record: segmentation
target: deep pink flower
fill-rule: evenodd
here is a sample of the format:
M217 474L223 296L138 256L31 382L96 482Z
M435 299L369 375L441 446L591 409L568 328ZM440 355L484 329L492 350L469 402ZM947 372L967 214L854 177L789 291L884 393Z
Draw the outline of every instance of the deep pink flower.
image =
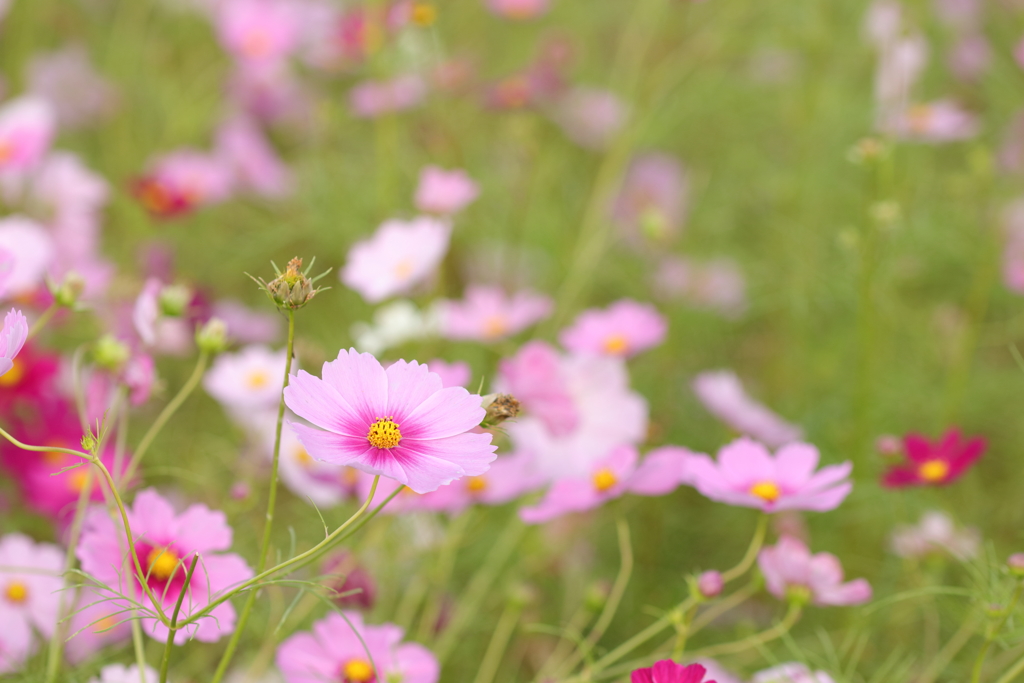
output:
M774 448L802 439L803 429L787 422L766 407L750 398L746 393L738 377L729 370L703 372L697 375L692 384L693 389L698 398L709 411L732 428L743 434L750 436Z
M0 109L0 171L24 172L35 166L47 152L56 130L56 116L50 104L41 98L30 96L25 96L5 103Z
M410 109L420 104L427 96L427 85L420 76L413 74L405 74L386 81L365 81L355 86L349 93L349 105L354 115L363 118L372 118L386 114Z
M723 447L719 452L717 462L704 455L696 455L689 463L690 473L696 488L704 495L711 499L733 505L756 508L769 513L784 510L802 510L827 511L836 508L852 490L852 483L847 480L853 466L849 461L836 465L827 466L815 473L819 458L818 450L814 446L804 443L791 443L779 449L773 457L763 445L748 438L741 438Z
M223 513L211 510L204 505L194 504L179 515L155 489L146 489L137 494L128 514L134 537L135 549L152 593L159 599L165 612L172 610L182 592L187 565L196 552L200 557L181 607L181 617L185 618L206 606L213 598L253 576L252 570L239 555L222 552L231 547L232 532ZM96 506L88 512L77 552L83 570L101 582L145 605L147 600L124 547L125 535L119 522L115 523L105 509ZM234 629L235 611L230 601L218 605L208 616L175 634L175 643L182 644L192 637L204 642L214 642ZM154 618L142 618L143 630L152 637L165 642L169 630ZM115 598L110 603L126 608L126 604Z
M233 190L234 175L228 165L221 157L190 149L182 149L157 159L151 165L147 173L133 183L132 192L147 211L157 217L169 218L187 213L199 207L219 203L228 198Z
M717 683L711 680L705 681L706 668L699 664L692 664L685 666L676 663L671 660L660 660L651 667L637 669L631 672L631 683Z
M290 426L313 458L338 465L348 465L368 473L386 476L404 484L418 493L427 493L460 477L484 474L495 457L490 434L474 434L469 431L479 425L485 414L480 397L460 387L442 388L441 378L416 362L398 361L385 370L371 354L359 354L353 349L340 352L337 360L324 364L322 380L301 370L285 390L285 403L297 415L323 429L318 429L292 422Z
M217 152L226 162L234 173L237 186L269 198L280 198L292 193L294 183L291 171L280 158L263 133L251 120L242 116L235 116L224 122L220 127L217 134Z
M420 217L411 221L391 220L384 222L371 238L357 243L351 248L346 265L339 275L343 283L361 294L368 303L377 303L394 295L404 293L424 280L434 272L448 251L451 229L448 223L432 218Z
M526 291L508 297L501 288L476 285L467 288L464 301L445 301L440 304L443 335L450 339L461 340L494 341L514 335L549 316L553 309L553 302L549 297Z
M957 428L950 428L941 439L933 443L921 435L912 433L905 436L903 442L907 461L891 467L885 474L882 481L884 486L895 488L923 485L946 485L960 478L984 453L987 442L982 438L978 437L965 441Z
M358 612L347 612L343 614L333 613L313 624L312 632L299 632L282 643L277 652L277 665L287 683L323 683L327 681L344 681L348 683L382 683L393 680L405 683L436 683L439 677L440 666L435 656L426 648L416 643L402 643L403 629L393 624L366 625Z
M487 0L487 6L493 13L506 18L517 20L528 20L545 14L549 9L551 0Z
M784 535L775 546L765 548L758 554L758 564L765 578L767 589L779 599L808 598L814 605L856 605L870 600L872 593L871 587L865 579L859 579L843 584L843 571L839 560L830 553L819 553L812 556L803 541Z
M6 299L30 296L43 284L47 271L53 263L56 249L52 237L40 224L22 216L15 215L0 219L0 249L13 256L13 266L7 271L0 295Z
M322 583L334 593L328 596L342 608L353 608L365 610L372 610L377 593L377 586L370 572L360 564L357 558L347 550L341 550L326 559L321 568L321 574L327 578Z
M475 200L479 194L479 187L464 170L457 169L448 171L436 166L427 166L421 172L414 202L417 209L422 212L443 215L449 215L457 213Z
M0 336L0 377L5 375L14 368L14 359L21 350L27 338L29 329L27 320L20 310L12 309L6 314Z
M667 321L651 304L642 304L629 299L621 299L605 309L589 309L580 314L571 326L560 334L559 340L565 348L575 353L629 357L661 344L667 333Z
M59 369L59 356L38 350L31 343L27 343L13 362L13 367L0 377L0 413L5 414L9 413L15 405L38 410L40 406L48 404L56 395L56 380Z
M689 185L687 175L679 161L670 155L662 153L650 153L639 156L632 161L612 209L612 216L627 238L635 242L646 238L660 243L678 235L685 217Z
M218 35L223 46L235 58L251 64L261 64L277 62L285 58L297 47L301 29L300 16L294 5L283 0L226 0L221 2L217 19Z

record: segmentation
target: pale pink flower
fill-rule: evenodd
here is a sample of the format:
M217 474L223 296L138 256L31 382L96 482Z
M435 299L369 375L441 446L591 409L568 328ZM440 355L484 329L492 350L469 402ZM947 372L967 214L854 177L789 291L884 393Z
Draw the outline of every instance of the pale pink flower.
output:
M635 242L645 238L662 242L677 236L685 218L689 188L689 180L683 167L675 157L664 153L648 153L637 157L632 161L612 208L612 216L626 237Z
M427 364L429 371L439 376L442 382L444 388L461 386L468 387L472 374L470 366L466 363L461 361L451 362L436 359L431 361Z
M862 578L843 584L843 571L839 560L829 552L812 555L802 541L784 535L774 547L766 547L758 554L758 564L764 576L768 591L780 599L808 597L811 603L819 606L832 605L856 605L870 600L872 591L867 581Z
M981 77L991 64L992 58L992 49L986 38L981 33L975 33L964 36L953 45L949 52L947 60L951 71L958 79L966 81L974 81Z
M163 285L158 278L149 278L135 301L132 312L132 320L134 328L139 337L146 346L154 346L157 341L157 325L162 314L159 300Z
M224 321L228 328L228 333L231 339L241 343L250 344L267 344L275 342L281 335L282 323L280 317L272 313L250 309L240 302L232 299L215 301L212 311L213 316Z
M339 277L344 284L360 293L368 303L377 303L394 295L405 293L431 275L437 268L447 252L451 234L451 226L444 221L425 217L419 217L411 221L391 220L385 222L371 238L357 243L350 249L347 262Z
M415 74L406 74L384 81L364 81L352 88L349 94L349 105L354 115L363 118L372 118L386 114L410 109L420 104L427 96L427 85L421 77Z
M961 560L967 560L976 557L980 549L981 539L978 529L970 528L959 529L948 515L939 511L927 511L917 525L902 525L895 528L891 537L891 548L896 555L907 558L920 558L932 555L942 555L947 554Z
M340 352L337 360L324 364L322 379L301 371L285 390L285 402L293 412L322 429L289 423L313 458L340 465L348 465L371 474L379 474L403 483L418 493L427 493L460 477L484 474L495 457L490 434L469 433L484 417L481 398L460 387L442 388L441 378L416 362L398 361L385 370L373 356L353 350Z
M283 63L249 64L239 64L230 77L227 86L228 96L242 111L262 122L287 123L303 129L311 124L314 107L313 93L307 85L297 78L293 70Z
M299 498L307 499L317 506L323 508L332 507L341 503L357 491L360 472L352 468L314 460L300 441L292 429L282 429L280 446L279 469L282 482ZM268 459L272 457L275 438L275 421L268 420L264 428L263 448Z
M148 578L149 588L161 603L165 612L172 610L183 589L185 572L195 553L200 557L182 603L180 616L184 619L203 608L220 594L252 577L253 572L240 555L224 552L231 547L232 531L223 512L211 510L204 505L194 504L179 515L154 488L138 492L128 513L136 553ZM147 600L124 547L125 533L119 521L115 522L103 507L94 507L88 512L77 552L83 570L102 584L143 603ZM191 638L213 643L234 629L235 611L229 600L214 608L208 616L176 633L175 642L181 645ZM156 619L142 618L143 631L157 640L166 641L169 630ZM124 609L128 604L115 597L110 603Z
M421 172L418 186L416 190L414 202L417 209L425 213L448 215L457 213L474 201L479 196L479 187L464 170L457 169L448 171L436 166L427 166Z
M1010 290L1019 294L1024 294L1024 200L1018 199L1011 203L1004 209L1002 217L1002 226L1005 237L1002 258L1002 271L1004 285Z
M30 219L20 216L10 216L0 220L0 250L13 255L13 267L8 273L4 284L3 295L6 299L29 295L43 284L47 270L53 262L55 253L55 246L51 237L43 227Z
M896 0L874 0L870 5L865 18L864 29L865 37L877 48L882 49L888 47L899 37L903 27L903 6Z
M725 668L715 660L711 659L703 658L692 662L704 666L706 670L706 678L710 681L715 681L715 683L745 683L738 676Z
M3 326L0 330L0 378L14 367L13 361L22 348L28 336L29 328L27 320L20 310L12 309L5 316Z
M569 139L585 148L597 150L606 148L626 124L629 114L629 107L613 93L601 89L577 86L562 97L556 105L551 115Z
M397 681L404 683L438 683L440 666L435 656L426 648L416 643L402 643L403 629L393 624L366 625L360 612L347 611L343 614L333 613L312 625L312 632L299 632L286 640L278 647L276 662L287 683L321 683L334 680L342 680L354 683Z
M520 519L529 524L543 523L572 512L579 512L595 508L628 492L644 495L664 495L688 480L687 463L690 455L682 449L664 450L659 457L646 459L637 467L638 452L631 446L620 446L612 451L605 457L593 463L588 476L580 478L575 477L556 480L540 502L534 506L523 508L519 511ZM634 481L640 485L634 487Z
M835 683L834 679L827 673L823 671L812 671L804 664L796 662L781 664L754 674L751 683Z
M935 6L936 14L943 23L958 31L970 31L978 28L983 5L980 0L935 0Z
M738 377L730 370L701 372L691 384L694 392L705 407L713 414L733 429L760 441L773 448L781 446L787 443L800 440L803 436L803 431L800 427L787 422L770 410L747 395Z
M748 438L741 438L723 447L719 452L717 462L704 455L693 456L689 464L690 475L696 488L706 497L732 505L756 508L768 513L784 510L828 511L837 507L852 490L852 483L847 479L852 469L850 461L825 467L815 473L819 458L818 450L814 446L804 443L791 443L780 448L774 456L761 444Z
M151 163L148 171L133 184L133 193L147 211L158 217L171 217L188 212L198 207L216 204L227 199L234 189L234 175L229 165L218 156L191 149L182 149L160 157Z
M32 168L40 161L49 148L56 131L56 116L50 104L41 98L30 96L25 96L5 103L0 109L0 172L7 171L23 172Z
M885 127L897 136L909 140L930 143L938 143L963 140L975 137L979 132L980 126L978 117L964 109L955 102L948 100L938 100L933 102L922 104L916 104L894 114Z
M134 352L125 365L121 373L121 379L129 390L129 402L134 406L142 405L149 399L153 386L156 381L156 369L154 360L151 355L141 352Z
M258 126L245 117L237 116L225 121L218 130L217 139L217 152L233 170L237 186L270 198L280 198L292 193L294 186L294 180L290 170L279 157Z
M661 260L651 278L652 288L658 297L668 300L683 300L696 307L713 309L728 317L736 317L744 312L746 305L745 282L742 272L732 260L718 259L702 263L693 261L685 257L669 256Z
M442 335L450 339L461 340L494 341L506 338L522 331L549 316L553 309L553 302L549 297L525 291L509 296L500 288L478 285L467 287L464 301L444 301L439 304L442 322Z
M24 635L34 628L47 638L53 635L57 622L62 589L65 584L61 576L64 569L63 553L57 546L47 543L37 543L21 533L10 533L0 539L0 612L3 616L0 640L5 646L9 638L15 645L12 650L25 652L19 646L25 641ZM6 649L0 652L0 667L7 665L4 657L7 653Z
M526 20L538 17L546 13L550 9L551 0L486 0L488 8L495 14L505 18L517 20Z
M131 665L112 664L103 667L100 671L99 676L91 679L89 683L140 683L143 679L144 674L146 683L154 683L159 680L159 676L155 670L147 665L142 673L136 664Z
M6 249L0 248L0 298L4 297L6 290L6 282L14 270L15 264L15 255L10 251Z
M250 345L237 352L219 354L202 381L207 392L219 402L231 416L245 424L249 424L248 420L276 408L280 402L287 356L285 350L276 351L263 345Z
M495 391L513 394L522 404L524 414L506 426L517 452L531 453L538 471L549 479L588 476L593 463L618 446L639 444L647 435L647 405L643 397L629 389L629 377L623 360L613 357L562 355L545 342L535 341L524 345L516 355L501 362Z
M277 62L287 57L298 45L301 28L301 17L294 5L284 0L222 0L217 16L217 26L219 39L226 50L239 61L255 64L261 64Z
M589 309L580 314L571 326L560 333L559 340L565 348L575 353L626 357L630 357L661 344L667 333L667 322L654 306L627 299L622 299L612 304L606 309Z
M82 586L79 590L77 602L69 622L68 633L69 639L64 648L69 662L76 665L86 661L105 647L128 640L131 636L130 613L119 613L121 608L110 603L107 596L91 588Z
M116 88L93 68L85 48L81 45L72 45L56 51L37 55L30 62L27 70L28 92L50 103L62 128L75 128L89 125L111 114L116 106L118 97Z
M534 471L532 457L521 455L514 455L499 458L493 462L487 472L473 477L467 477L440 487L436 491L423 495L420 508L445 512L451 515L457 515L474 504L492 506L505 504L541 487L543 482Z
M907 108L910 102L911 91L923 73L928 57L928 45L923 36L914 34L896 40L881 51L876 71L874 92L877 109L877 121L882 130L889 130L892 119Z

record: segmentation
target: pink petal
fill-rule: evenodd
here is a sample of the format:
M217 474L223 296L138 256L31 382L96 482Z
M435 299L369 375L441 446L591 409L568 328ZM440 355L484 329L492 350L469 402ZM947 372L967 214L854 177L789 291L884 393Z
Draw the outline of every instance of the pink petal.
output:
M204 505L194 504L185 510L177 519L178 528L176 540L181 547L189 552L195 552L206 553L230 548L232 540L232 530L228 523L224 512L211 510Z
M819 452L814 446L804 443L791 443L780 448L775 455L775 463L777 474L777 482L785 489L798 489L804 486L811 477L819 461Z
M831 511L840 505L852 490L853 483L847 482L833 488L815 493L801 493L780 499L775 507L775 510L801 510L821 512Z
M775 463L766 447L759 443L747 438L740 438L722 448L718 455L718 468L723 478L732 485L745 488L753 482L764 481L775 481L777 476Z
M362 420L368 423L382 417L388 417L388 379L385 371L377 359L367 353L360 354L353 349L347 351L343 349L336 360L324 364L322 374L324 380L335 389L342 398L353 408Z
M297 375L291 378L289 386L284 389L285 403L295 414L319 426L337 433L355 437L360 436L365 437L368 431L369 424L329 383L300 370Z
M399 423L401 428L403 439L438 439L457 435L478 426L487 413L480 405L481 398L461 387L450 387L436 392L429 397Z
M174 540L176 528L174 508L154 489L150 488L139 492L136 496L131 509L131 516L132 530L136 538L142 538L153 544L165 544Z
M626 486L630 492L641 495L654 496L664 495L674 490L681 484L691 479L689 465L694 454L684 448L673 446L666 446L649 453L630 478Z
M599 506L606 499L594 487L590 480L570 479L556 481L537 505L520 509L519 516L526 524L536 524L543 523L568 513L586 510Z
M366 436L357 437L338 434L293 422L288 422L288 427L293 431L300 442L310 455L316 460L338 465L350 465L360 459L370 446Z
M427 441L404 440L391 454L401 463L409 479L403 482L418 493L426 493L461 476L477 476L487 471L489 464L497 458L494 452L496 448L491 442L491 434L463 433L452 437Z
M387 411L400 426L413 411L432 395L442 389L442 383L439 376L429 371L427 366L415 362L410 363L400 360L388 367L386 372L388 380L388 400Z

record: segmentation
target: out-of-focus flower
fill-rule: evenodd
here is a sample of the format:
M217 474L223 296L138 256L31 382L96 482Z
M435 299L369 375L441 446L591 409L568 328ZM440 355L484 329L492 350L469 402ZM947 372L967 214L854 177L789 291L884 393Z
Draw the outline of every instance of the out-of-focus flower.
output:
M78 599L70 620L68 631L70 639L64 648L70 663L77 665L87 660L107 646L130 639L131 628L127 620L129 616L118 613L120 608L110 605L105 596L88 587L80 587L78 591ZM127 682L136 683L137 679Z
M427 364L430 372L438 375L441 379L443 388L458 386L467 387L471 378L471 368L467 363L460 361L450 363L439 359L433 359Z
M546 13L550 9L551 0L486 0L488 8L495 14L502 17L515 20L526 20L538 17Z
M1019 294L1024 294L1024 200L1018 199L1007 206L1003 211L1002 224L1004 235L1004 245L1002 257L1002 269L1004 285L1010 290ZM1024 168L1024 134L1021 138L1020 161L1020 168ZM1024 133L1024 117L1021 117L1021 129Z
M439 304L443 337L458 340L496 341L516 334L549 316L554 307L550 297L526 291L508 297L501 288L476 285L467 288L464 301L444 301Z
M218 35L223 46L233 57L244 62L257 65L281 61L297 47L301 30L300 18L295 4L282 0L221 0L217 19Z
M112 664L102 668L98 677L91 678L90 683L139 683L143 678L143 673L147 682L159 680L157 672L149 666L145 667L144 672L140 672L138 666L134 664L132 665Z
M716 683L716 681L705 680L706 671L705 667L699 664L681 665L669 660L660 660L651 667L637 669L631 672L631 683Z
M420 104L427 95L427 85L421 77L415 74L405 74L386 81L365 81L353 87L349 94L349 105L354 115L361 118L372 118L386 114L410 109Z
M457 213L474 201L479 196L479 187L465 171L458 169L448 171L435 166L427 166L421 172L418 186L415 195L414 204L419 211L432 214L449 215Z
M393 295L405 293L433 273L447 252L451 233L451 226L444 221L425 217L419 217L411 221L391 220L385 222L371 238L357 243L350 250L346 264L340 275L342 283L359 292L368 303L377 303Z
M8 413L16 406L20 409L28 408L37 412L41 407L52 405L56 395L56 380L59 368L59 357L53 354L43 352L27 342L13 361L13 367L0 377L0 413Z
M800 427L787 422L766 407L750 398L746 393L738 377L731 370L701 372L693 381L692 387L698 398L709 411L732 428L741 433L752 437L774 448L803 438L803 431Z
M759 672L753 675L752 683L835 683L833 678L824 671L818 671L812 672L806 665L796 662L782 664Z
M812 603L819 606L832 605L856 605L870 600L872 592L869 583L862 578L843 584L843 571L839 560L830 553L811 554L804 543L784 535L775 546L763 548L758 555L758 564L765 578L767 589L778 598Z
M722 592L724 585L724 581L721 573L717 571L711 570L703 572L696 578L695 585L701 597L708 599L716 597Z
M435 656L426 648L416 643L402 643L403 629L393 624L365 625L361 613L345 611L344 615L333 613L313 624L312 632L300 632L285 640L278 649L276 661L287 683L315 683L340 678L351 683L368 683L399 680L403 683L436 683L439 677L440 666Z
M891 467L885 474L882 481L884 486L896 488L920 485L946 485L960 478L984 453L986 446L985 439L978 437L965 441L957 428L950 428L941 439L933 443L920 434L909 434L904 437L904 449L907 460Z
M784 510L828 511L837 507L852 490L852 483L847 479L853 467L849 461L836 465L827 466L815 473L819 458L818 449L807 443L791 443L779 449L773 457L763 445L748 438L740 438L719 450L717 462L704 455L694 455L689 464L690 475L697 490L709 498L732 505L756 508L768 513Z
M236 116L224 122L218 130L217 139L217 152L233 170L237 187L250 190L260 195L272 198L280 198L292 193L294 183L290 169L284 164L258 127L246 117Z
M588 476L593 463L606 455L617 446L638 444L645 438L647 429L647 405L643 397L629 389L628 374L623 360L610 357L563 355L544 342L534 341L523 346L515 356L501 362L495 390L515 396L522 404L523 414L506 427L517 451L531 454L539 473L549 479Z
M980 547L981 539L978 530L973 528L958 529L953 520L945 513L938 511L927 511L917 525L902 525L894 529L891 538L891 548L897 556L909 558L918 558L927 556L948 554L960 560L972 559L977 556Z
M3 326L0 330L0 377L5 375L14 368L14 359L21 350L27 338L29 329L27 319L19 310L11 309L5 316Z
M902 20L903 6L896 0L875 0L870 4L865 18L864 31L865 37L877 48L881 49L890 45L899 37L902 30Z
M629 107L612 92L595 88L577 86L560 98L552 112L552 118L572 141L585 148L599 150L605 148L624 127L629 117Z
M232 340L245 344L269 344L274 342L280 337L282 325L281 318L273 313L250 309L240 302L232 299L228 299L214 302L212 316L224 321L227 326L228 334Z
M372 576L358 561L353 554L346 550L341 550L326 559L321 568L321 574L325 576L324 585L334 592L332 598L340 607L368 610L373 607L377 592L376 584Z
M235 353L220 354L202 381L207 392L217 400L233 418L244 424L250 424L253 417L265 415L266 411L275 409L280 401L287 355L285 350L275 351L263 345L251 345Z
M885 126L887 130L902 138L915 141L937 143L970 139L979 133L979 121L977 116L967 111L955 102L948 100L939 100L930 103L916 104L896 113Z
M56 116L51 105L47 101L35 96L25 96L5 103L0 109L0 172L24 172L36 166L48 150L56 130Z
M534 471L531 458L521 455L514 455L499 458L493 462L487 472L473 477L467 477L440 487L435 491L422 496L421 508L457 515L472 505L502 505L518 498L540 487L543 482Z
M191 149L182 149L159 158L152 163L147 172L133 183L132 189L133 193L145 209L154 216L168 218L187 213L199 207L218 203L228 198L233 190L233 173L228 164L218 156Z
M128 513L136 553L147 577L150 591L161 603L165 611L173 609L184 588L184 577L194 554L201 554L181 607L182 619L202 609L220 593L252 577L253 571L239 555L225 552L232 544L232 530L222 512L211 510L204 505L194 504L179 515L154 488L138 492ZM124 575L124 531L102 507L95 507L88 512L77 552L83 570L101 582L138 601L146 599L134 570ZM177 632L175 642L181 645L191 638L206 642L214 642L234 629L235 609L229 601L216 606L207 616ZM161 641L167 641L169 629L154 618L143 618L141 623L146 634ZM128 605L115 596L110 603L126 610Z
M561 332L558 339L564 347L573 353L626 357L630 357L661 344L667 333L667 322L654 306L624 298L612 304L606 309L589 309L580 314L570 327Z
M669 256L661 260L652 276L651 282L654 292L660 297L670 300L681 299L696 307L713 309L728 317L735 317L743 313L746 307L745 281L742 272L736 263L728 259L717 259L701 263L682 257Z
M283 428L281 435L279 467L282 482L299 498L310 500L314 505L324 508L336 506L353 495L357 489L359 471L351 468L314 460L292 430ZM263 447L268 460L273 456L276 420L266 420L263 430Z
M111 114L117 105L118 92L111 82L95 71L83 46L72 45L53 52L36 55L29 64L27 76L29 93L49 102L53 108L61 128L77 128L91 124Z
M57 546L47 543L37 543L21 533L12 533L0 538L0 600L4 616L0 641L6 646L9 638L17 645L29 639L22 634L29 634L33 628L47 638L52 636L56 627L63 584L63 554ZM9 654L6 648L2 655Z
M950 50L947 60L951 71L959 80L972 81L981 77L991 64L992 58L992 49L986 38L981 34L972 33L964 36L955 43Z
M301 371L285 390L285 402L292 411L322 429L289 423L313 458L340 465L348 465L371 474L379 474L399 481L418 493L425 493L461 477L484 474L495 457L490 434L470 433L485 416L479 397L460 387L442 388L441 379L423 365L398 361L385 370L371 354L359 354L354 349L340 352L337 360L324 364L322 379Z
M612 208L612 216L628 240L635 242L647 239L657 242L664 242L678 235L685 218L689 188L688 178L680 162L673 156L663 153L647 153L633 159Z
M978 0L935 0L935 6L936 14L942 22L959 31L977 29L983 4Z
M519 510L520 518L528 524L542 523L571 512L579 512L595 508L628 492L651 496L650 484L656 481L661 490L652 495L662 495L669 492L687 480L687 470L689 454L680 449L664 452L670 456L646 459L637 467L637 451L631 446L620 446L592 465L589 476L582 478L568 478L556 480L539 504ZM633 487L634 476L641 486Z
M874 91L876 103L878 125L886 131L891 126L892 119L908 108L910 102L911 90L922 74L928 58L928 44L922 35L916 34L897 39L882 49L876 70Z
M242 111L262 122L287 123L305 130L312 122L314 106L311 90L284 64L271 63L258 65L242 64L232 73L227 86L228 96Z
M373 313L373 325L361 321L352 325L351 331L356 347L361 351L378 355L388 349L411 341L429 338L438 335L440 328L440 317L436 308L420 311L413 302L404 299L395 301L380 307Z
M745 683L740 678L726 669L714 659L701 658L693 662L701 665L705 667L706 671L705 677L709 680L718 683Z
M42 226L27 218L20 216L10 216L0 220L0 249L13 257L13 266L7 273L3 285L2 295L7 299L29 295L42 284L47 270L54 260L55 248L52 238Z

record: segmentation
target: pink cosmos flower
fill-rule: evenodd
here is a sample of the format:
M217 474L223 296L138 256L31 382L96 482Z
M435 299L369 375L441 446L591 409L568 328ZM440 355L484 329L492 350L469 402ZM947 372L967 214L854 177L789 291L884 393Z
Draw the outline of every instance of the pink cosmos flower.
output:
M295 6L282 0L222 0L217 17L218 36L223 46L232 56L244 62L258 64L278 62L285 58L297 47L301 30L300 16Z
M277 664L287 683L321 683L325 681L342 680L352 683L370 683L399 680L403 683L437 683L441 668L435 656L426 648L416 643L402 643L403 630L394 624L368 625L357 611L332 614L313 624L312 632L301 632L292 636L282 643L277 652Z
M546 13L550 9L551 0L487 0L487 7L495 14L505 18L517 20L526 20L538 17Z
M804 664L797 662L789 662L755 673L751 683L835 683L833 678L824 671L817 671L813 672Z
M631 672L630 683L717 683L712 680L705 680L706 668L699 664L692 664L685 666L676 663L671 660L660 660L651 667L637 669Z
M497 458L486 473L462 479L440 487L436 491L423 495L420 508L445 512L454 516L475 504L493 506L505 504L539 488L543 483L534 470L531 458L522 454Z
M368 303L377 303L395 295L407 292L434 272L447 252L451 233L451 226L444 221L420 216L412 221L390 220L385 222L371 238L357 243L351 248L346 265L339 275L343 283L361 294Z
M736 431L754 438L773 448L802 439L803 431L800 427L787 422L766 407L750 398L746 393L738 377L729 370L704 372L697 375L692 384L694 392L706 408L713 414Z
M644 238L662 242L676 236L680 230L685 217L689 188L688 176L679 161L673 156L663 153L649 153L637 157L632 161L612 209L612 216L628 240L636 242Z
M53 109L61 128L78 128L95 122L109 115L116 107L118 96L116 88L93 68L85 48L81 45L72 45L53 52L46 53L34 56L27 68L28 92L50 103Z
M227 299L213 303L212 316L224 321L227 325L230 338L241 343L252 344L271 344L281 337L281 320L276 314L250 309L240 302L232 299Z
M149 666L145 667L144 672L140 672L138 666L133 664L128 666L120 664L111 664L102 668L98 677L91 679L89 683L138 683L143 680L144 674L146 683L159 680L157 672Z
M13 362L13 366L6 374L0 375L0 413L8 414L14 409L31 413L38 413L41 408L51 406L57 398L56 380L59 368L59 355L41 352L28 341ZM0 445L0 452L5 448Z
M270 198L281 198L291 193L294 187L294 181L290 170L279 157L262 132L253 122L244 117L236 116L223 123L217 133L217 152L233 170L238 186Z
M919 34L914 34L901 37L882 47L876 70L874 91L876 103L878 125L884 130L890 129L892 119L907 108L910 102L912 89L923 73L928 57L928 45L924 37Z
M651 284L656 294L662 298L670 300L682 299L694 307L714 310L729 318L738 317L746 308L745 280L742 272L736 263L728 259L716 259L702 263L693 261L687 258L670 256L661 260L651 278Z
M53 636L58 616L61 593L64 583L61 575L64 569L63 554L57 546L46 543L35 543L28 537L19 533L12 533L0 538L0 607L3 615L1 642L10 649L11 659L16 659L15 655L29 651L26 646L33 627L47 638ZM0 654L0 667L8 665L6 659L9 652L6 648Z
M441 378L416 362L398 361L385 370L371 354L359 354L353 349L340 352L337 360L324 364L321 379L301 371L285 390L285 402L293 412L322 429L289 423L308 452L316 459L392 478L419 493L429 492L460 477L484 474L495 457L490 434L469 433L481 422L485 414L480 397L460 387L442 388Z
M517 451L531 454L538 472L550 479L588 476L592 464L618 446L639 444L645 437L647 430L647 405L643 397L629 389L628 374L622 359L596 356L563 356L545 342L535 341L523 346L515 356L500 363L495 391L513 394L522 403L523 413L516 421L507 424L507 431Z
M0 220L0 249L13 256L13 266L6 275L3 292L5 299L26 296L42 285L47 271L54 259L55 246L51 237L43 227L30 219L20 216L10 216Z
M69 662L76 665L86 661L105 647L128 640L132 629L127 621L131 614L118 614L120 608L111 604L106 596L89 587L80 587L76 605L69 622L68 633L69 639L65 646L65 652Z
M321 568L321 574L328 578L322 583L335 593L330 598L342 608L369 610L373 607L377 593L377 586L370 572L362 566L354 555L346 550L341 550L325 560Z
M518 333L549 316L553 309L553 302L550 297L526 291L520 292L510 297L499 287L474 285L467 288L463 302L445 301L439 304L442 321L442 334L450 339L461 340L493 341L509 337Z
M748 438L741 438L720 449L717 462L704 455L694 456L689 464L690 474L697 489L708 498L733 505L757 508L768 513L784 510L828 511L837 507L852 490L852 483L847 480L853 466L849 461L836 465L827 466L814 473L820 457L818 451L814 446L804 443L791 443L779 449L773 457L763 445Z
M986 448L986 440L978 437L965 441L957 428L950 428L941 439L933 443L921 435L912 433L904 436L904 449L907 460L891 467L885 474L882 481L884 486L894 488L925 485L946 485L960 478L983 454Z
M595 508L628 492L644 495L664 495L688 480L687 464L691 454L684 449L670 447L652 455L637 466L637 450L630 446L620 446L605 457L593 463L589 476L582 478L567 478L557 480L537 505L520 509L520 519L529 524L542 523L571 512L579 512Z
M951 518L945 513L933 510L925 513L917 525L902 525L895 528L891 537L891 548L896 555L907 558L921 558L931 556L950 555L961 560L967 560L976 557L980 549L981 539L978 530L973 528L959 529Z
M7 171L23 172L32 168L40 161L49 148L56 129L56 116L50 104L41 98L30 96L25 96L5 103L0 109L0 172Z
M187 213L201 206L211 205L227 200L233 189L233 172L221 157L190 149L182 149L159 158L152 163L147 173L133 183L132 192L147 211L157 217L168 218Z
M427 166L421 172L418 186L415 195L414 203L417 209L425 213L444 215L451 215L457 213L474 201L479 194L479 187L465 171L458 169L447 171L436 166Z
M406 110L418 106L427 96L427 85L421 77L415 74L405 74L386 81L365 81L355 86L349 93L349 105L354 115L361 118L372 118L387 114Z
M252 570L239 555L221 552L231 547L232 532L223 513L211 510L204 505L194 504L179 515L154 488L138 492L128 512L136 551L152 593L159 599L165 612L172 610L183 589L185 571L194 554L199 552L200 557L181 607L181 617L185 618L204 607L219 594L253 576ZM124 547L125 535L120 523L115 523L104 508L95 507L87 514L77 554L83 570L105 585L112 587L141 603L147 601L134 569L125 570L127 553ZM234 629L235 611L230 602L224 602L213 609L209 615L175 634L175 642L181 645L192 637L204 642L214 642ZM143 630L161 642L167 639L168 629L154 618L142 618ZM119 599L113 599L110 604L126 607Z
M262 122L286 123L298 127L310 126L314 105L312 92L285 63L252 64L239 64L230 77L227 86L228 95L240 110Z
M865 579L859 579L843 584L843 571L839 560L830 553L811 554L803 542L784 535L775 546L765 548L758 554L758 564L765 578L767 589L780 600L805 594L813 605L856 605L870 600L872 593L871 587Z
M973 33L964 36L954 44L948 55L947 61L951 71L958 79L965 81L974 81L980 78L992 63L992 49L986 38L981 33Z
M471 368L467 363L460 361L450 363L439 359L434 359L427 364L429 371L439 376L442 382L443 388L463 386L467 387L471 378Z
M21 350L27 338L29 329L26 317L19 310L11 309L5 316L3 327L0 331L0 378L14 368L14 359Z
M275 351L268 347L260 345L251 345L237 352L219 354L202 382L206 391L218 401L232 417L244 424L250 424L253 417L265 415L267 411L276 409L280 400L287 357L285 350Z
M590 309L580 314L571 326L559 334L559 340L565 348L575 353L629 357L661 344L667 333L667 321L652 305L639 303L629 299L621 299L605 309Z
M553 113L553 118L570 140L585 148L598 150L606 148L627 122L630 109L622 100L612 93L602 89L583 87L575 87L559 101Z
M913 105L902 111L896 113L886 126L887 130L904 139L930 143L938 143L963 140L975 137L979 132L980 126L978 117L962 108L955 102L948 100L939 100L929 103Z

